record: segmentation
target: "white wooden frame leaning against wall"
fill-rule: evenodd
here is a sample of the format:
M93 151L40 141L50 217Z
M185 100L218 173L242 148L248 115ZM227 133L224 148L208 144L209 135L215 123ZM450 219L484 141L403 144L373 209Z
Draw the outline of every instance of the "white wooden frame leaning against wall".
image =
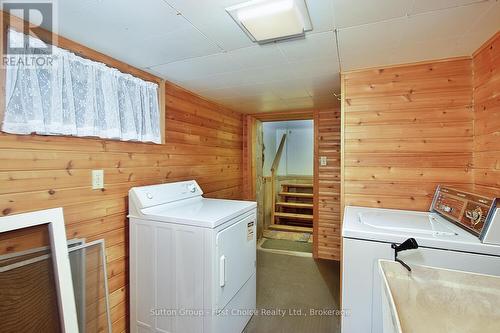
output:
M56 208L39 211L26 213L3 217L0 217L0 233L12 231L36 226L45 225L49 228L50 246L54 271L54 275L57 291L58 305L61 323L61 327L65 333L79 333L73 286L68 251L67 241L65 231L63 212L62 208Z

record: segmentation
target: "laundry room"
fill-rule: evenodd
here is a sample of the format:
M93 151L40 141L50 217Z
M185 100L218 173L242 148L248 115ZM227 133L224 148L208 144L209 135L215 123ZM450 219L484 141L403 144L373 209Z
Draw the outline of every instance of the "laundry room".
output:
M43 332L302 333L359 333L500 332L500 58L500 0L222 0L51 0L31 1L1 0L0 131L0 332Z

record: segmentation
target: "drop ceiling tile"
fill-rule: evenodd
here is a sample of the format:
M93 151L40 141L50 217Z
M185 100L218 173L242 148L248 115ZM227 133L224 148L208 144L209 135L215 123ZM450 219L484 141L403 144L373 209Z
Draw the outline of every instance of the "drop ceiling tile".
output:
M335 26L333 0L307 0L306 2L313 27L313 31L310 33L316 33L325 31L329 31L333 30Z
M256 83L265 83L275 81L293 81L297 78L294 76L293 65L286 63L279 65L262 67L249 70L245 73L246 77L247 77Z
M90 41L94 39L100 39L100 34L105 33L108 28L121 34L118 37L125 36L130 39L149 37L153 35L159 35L174 31L190 25L163 1L153 0L143 0L139 6L135 0L121 0L119 7L114 1L101 1L97 0L77 1L73 0L69 1L64 1L59 1L57 9L58 13L59 29L62 32L66 32L72 39L76 37ZM136 19L138 18L148 18L146 19Z
M335 22L338 28L342 28L349 27L381 21L405 16L410 11L412 7L413 0L386 0L382 1L364 0L333 0Z
M244 97L240 96L239 91L240 91L238 87L226 87L228 88L213 89L203 90L198 92L200 95L210 99L213 99L219 101L229 98L242 98Z
M288 108L292 109L307 108L312 108L314 105L313 99L310 97L303 97L299 98L294 98L284 99L283 101L287 104Z
M81 7L72 5L73 1L69 2L61 1L59 9L59 33L64 36L137 67L147 67L177 60L220 52L219 48L208 40L190 24L163 1L155 0L145 0L139 5L134 0L122 0L119 6L110 1L92 1L90 5Z
M387 43L397 43L403 37L402 29L405 28L408 20L404 17L365 25L347 28L339 29L339 33L340 51L347 50L352 53L358 48L364 45L369 48L376 48L385 47ZM369 51L366 55L370 55Z
M274 82L270 85L270 89L274 94L280 98L285 99L295 98L310 97L310 96L305 86L302 82L298 81L277 81L279 82Z
M211 79L203 78L188 80L174 81L174 83L182 87L197 93L208 90L215 89L221 89L229 87L231 85L214 83L214 80L209 77Z
M257 101L247 102L241 103L241 102L222 104L226 105L234 110L239 112L250 113L268 112L275 111L290 109L290 108L286 102L282 100L278 100L274 101L263 101L261 102Z
M391 58L394 52L399 52L398 47L394 46L389 47L380 49L371 53L369 58L365 57L367 56L361 52L355 52L351 53L347 52L343 53L342 59L342 70L347 71L359 69L365 69L369 68L382 66L387 65L391 65Z
M102 1L100 0L64 0L66 1L58 2L57 5L56 10L58 11L59 15L82 10L90 6L92 6L100 3Z
M235 105L239 104L252 103L278 102L282 100L281 99L275 95L270 92L267 92L269 93L259 95L247 96L233 96L217 99L221 103L231 103Z
M244 97L255 98L259 98L261 97L266 100L279 98L271 91L272 83L268 84L253 84L237 86L239 95Z
M412 9L409 13L412 14L426 12L443 9L461 6L482 2L487 2L490 0L415 0Z
M256 110L253 112L263 112L280 111L290 109L290 106L283 100L278 100L280 101L269 102L265 102L258 104L258 107L254 109Z
M293 68L294 73L296 78L300 80L326 75L335 75L339 73L339 65L337 57L333 59L329 59L325 58L316 60L304 61L289 63Z
M223 73L209 77L209 80L211 80L213 85L215 86L219 85L220 86L224 85L229 87L230 86L243 86L257 83L254 79L252 70L242 70L242 71Z
M244 68L241 64L237 63L228 53L219 53L211 55L187 59L157 66L153 66L151 69L161 74L164 78L172 80L190 80L222 73L236 71L240 70Z
M448 39L430 39L418 42L406 41L402 41L398 47L398 51L393 53L389 59L391 64L396 64L407 63L430 60L461 56L464 55L459 47L459 37L455 37Z
M394 52L397 52L397 48L403 36L402 32L407 22L407 18L400 18L382 22L343 29L340 29L338 33L339 39L342 69L344 71L390 64L390 58Z
M264 67L275 66L279 66L286 63L286 59L276 45L277 44L266 44L264 45L256 45L239 49L229 52L234 61L235 61L243 66L248 69Z
M164 60L161 62L149 65L148 67L180 60L196 57L204 56L220 52L220 49L199 32L194 27L190 26L183 29L179 29L166 35L152 38L152 40L163 47L163 53L165 56ZM144 52L146 56L149 52Z
M422 42L431 39L448 39L463 35L472 25L477 17L481 15L491 7L490 2L480 2L467 6L463 6L415 15L409 16L406 24L403 29L403 38L409 42Z
M305 86L310 96L315 98L319 96L333 96L333 92L338 93L340 92L340 78L338 73L332 75L324 75L310 78L303 80Z
M282 42L277 44L289 62L293 62L323 58L327 58L334 62L335 62L337 57L335 35L333 31L328 32L309 34L303 39Z
M255 45L237 25L225 10L225 8L244 1L219 1L215 2L210 0L168 0L168 2L192 23L212 40L216 42L226 51Z
M224 9L220 9L218 12L210 13L209 16L203 16L199 18L190 19L189 14L187 17L193 24L212 40L222 47L223 50L228 51L255 45L241 29L237 25L225 11Z
M129 38L124 34L112 29L108 29L100 34L100 38L87 43L79 41L83 44L115 58L133 66L141 68L151 67L158 64L190 57L194 55L201 55L215 53L219 50L209 43L191 27L188 26L175 32L162 37L144 38Z
M460 38L458 47L461 49L464 54L470 55L499 30L500 24L500 2L496 1L487 9L483 15L479 16L469 30Z

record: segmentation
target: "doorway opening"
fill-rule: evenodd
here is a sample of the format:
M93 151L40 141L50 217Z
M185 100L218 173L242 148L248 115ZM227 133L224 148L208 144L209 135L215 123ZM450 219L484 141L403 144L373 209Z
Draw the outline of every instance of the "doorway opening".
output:
M256 201L258 209L257 286L257 309L298 309L304 313L314 308L339 308L339 262L323 259L319 254L322 245L328 242L327 236L319 234L320 214L331 213L330 205L334 204L332 196L322 199L321 195L330 193L332 178L323 175L335 169L333 156L337 148L332 141L338 137L330 133L337 129L336 125L339 115L334 110L299 110L287 112L249 115L245 117L244 136L244 173L245 183L244 194L247 199ZM253 316L244 333L269 332L280 326L284 331L303 332L339 332L339 319L335 316L311 316L306 322L301 316L293 315L280 316ZM290 285L303 287L290 289ZM323 158L327 159L326 163L320 163ZM318 125L323 121L323 128ZM318 192L321 184L322 192Z
M263 239L260 244L263 249L267 249L312 253L313 249L312 243L314 202L313 174L314 168L314 123L312 119L272 121L262 122L260 128L257 153L262 156L256 173L261 180L257 187L257 201L261 203L262 211Z

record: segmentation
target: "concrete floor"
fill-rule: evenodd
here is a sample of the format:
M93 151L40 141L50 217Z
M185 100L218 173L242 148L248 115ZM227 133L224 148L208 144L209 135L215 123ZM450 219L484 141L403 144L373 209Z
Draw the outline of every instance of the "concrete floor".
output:
M328 261L316 261L309 257L302 257L275 253L259 250L257 254L257 307L259 311L259 316L253 316L243 333L335 333L340 332L340 317L336 315L322 315L318 313L311 315L311 310L339 310L339 277L340 271L338 262ZM277 310L285 311L285 314L277 313Z

